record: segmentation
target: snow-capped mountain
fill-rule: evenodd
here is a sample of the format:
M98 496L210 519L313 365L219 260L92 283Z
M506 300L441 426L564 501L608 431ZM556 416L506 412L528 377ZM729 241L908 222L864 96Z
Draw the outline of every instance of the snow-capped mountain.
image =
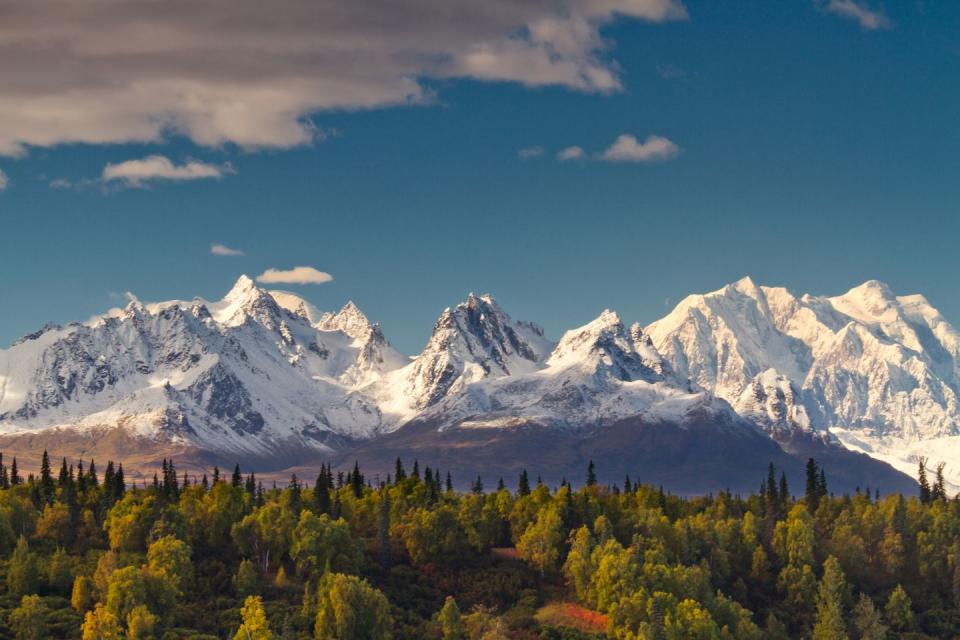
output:
M614 463L608 469L666 479L687 491L749 486L772 459L793 474L810 448L837 461L837 475L852 487L863 476L894 489L909 481L889 468L845 452L825 427L860 428L864 420L840 423L838 417L866 414L853 387L881 378L879 392L897 398L891 384L905 379L891 368L894 361L922 380L924 397L941 409L945 434L954 409L942 401L950 391L937 377L954 373L958 341L936 313L915 299L899 303L899 316L866 299L796 299L784 290L758 288L746 279L717 293L689 298L669 317L648 327L626 326L612 310L552 342L536 324L512 319L490 295L474 295L441 313L421 354L408 358L391 347L380 328L350 302L337 312L324 312L293 293L262 289L244 275L222 299L141 303L138 299L83 324L45 328L0 351L0 451L34 450L45 447L71 455L92 455L106 442L124 451L152 452L152 456L196 454L199 459L276 469L344 456L386 460L413 442L424 458L447 455L487 466L496 441L506 449L494 454L505 468L540 465L545 474L569 474L590 450ZM886 419L881 429L916 428L922 420L906 406L888 406L880 399L874 412ZM943 343L935 359L915 349ZM810 442L796 440L798 432L815 434Z
M92 430L119 427L144 437L185 443L235 455L296 457L297 452L328 451L342 441L372 436L402 417L385 415L363 389L378 382L382 374L409 362L386 342L377 325L371 325L353 304L312 324L310 306L288 294L271 294L243 276L221 301L176 301L145 305L136 300L89 323L50 328L22 339L0 354L0 426L7 433L34 432L56 427Z
M864 451L913 475L919 455L948 462L947 474L960 481L960 458L949 449L960 451L958 400L960 361L960 336L922 296L895 296L885 284L871 280L838 297L797 296L783 288L757 286L751 279L745 278L711 293L686 297L668 316L646 328L656 348L668 361L678 376L729 401L741 414L765 424L773 433L783 435L785 430L806 430L837 438L851 449Z

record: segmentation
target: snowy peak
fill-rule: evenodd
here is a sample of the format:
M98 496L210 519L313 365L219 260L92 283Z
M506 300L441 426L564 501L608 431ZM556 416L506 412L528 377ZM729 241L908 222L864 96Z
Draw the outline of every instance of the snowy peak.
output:
M581 327L566 332L547 361L547 367L552 368L581 367L597 373L607 373L620 380L631 380L641 374L642 365L635 349L633 341L617 313L607 308L596 319Z
M544 337L542 329L531 323L514 322L490 295L478 296L472 292L466 300L452 309L447 308L440 315L425 349L412 365L408 378L407 392L413 400L414 407L423 408L433 405L449 393L471 382L490 376L507 376L534 370L541 362L551 346Z
M317 324L317 328L327 331L340 331L357 340L366 341L371 331L372 326L368 319L363 313L352 301L348 301L338 313L324 313Z
M273 297L267 290L258 288L248 276L242 275L223 299L214 305L215 309L213 315L219 323L229 327L238 327L250 322L256 322L270 330L279 329L283 316L281 308Z

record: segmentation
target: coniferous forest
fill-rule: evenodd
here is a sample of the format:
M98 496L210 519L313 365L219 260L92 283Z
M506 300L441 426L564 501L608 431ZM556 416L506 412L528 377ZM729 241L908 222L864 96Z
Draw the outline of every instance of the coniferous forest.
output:
M791 487L772 465L753 495L673 496L656 487L635 484L599 485L592 462L579 483L548 487L523 472L506 487L503 479L489 487L478 477L467 492L454 491L451 474L399 461L387 479L365 477L359 468L337 473L325 467L311 484L292 478L282 487L266 486L253 474L212 472L210 477L179 476L174 463L165 461L152 483L128 485L121 465L62 462L58 473L45 453L39 474L23 478L14 461L7 467L0 456L0 638L156 639L321 639L566 640L607 637L624 639L807 638L817 639L954 638L960 634L960 501L947 497L940 467L930 483L922 460L918 496L878 495L866 487L852 495L832 496L825 472L810 459L805 487Z

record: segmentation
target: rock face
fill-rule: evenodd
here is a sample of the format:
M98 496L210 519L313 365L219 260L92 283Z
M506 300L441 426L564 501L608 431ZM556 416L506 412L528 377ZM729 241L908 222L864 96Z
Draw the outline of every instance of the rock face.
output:
M669 315L646 328L655 346L680 376L730 402L742 414L756 419L781 441L792 431L816 432L826 439L837 438L850 448L867 452L912 474L918 454L946 462L954 480L960 479L960 459L951 450L960 422L958 399L960 360L960 336L922 296L895 296L885 284L871 280L839 297L796 296L784 288L761 287L746 278L714 292L686 297Z
M193 300L143 304L135 300L88 323L46 327L0 352L0 448L71 445L89 452L103 443L136 442L137 453L191 452L199 461L237 461L264 470L352 457L392 464L397 452L461 461L460 468L500 468L506 473L524 467L548 477L574 477L592 456L610 480L622 480L622 472L687 491L752 487L772 460L793 475L806 454L833 461L838 490L855 487L861 477L871 477L878 488L904 488L910 481L883 464L845 450L827 427L872 428L883 434L931 428L927 417L940 416L936 433L953 433L954 392L943 376L953 375L958 343L936 313L915 299L873 298L871 290L837 299L796 298L784 290L761 288L746 279L717 293L688 298L667 318L648 327L626 326L612 310L552 342L536 324L514 320L488 295L474 296L440 314L424 350L412 359L393 350L380 329L351 302L338 311L324 313L293 293L263 290L244 275L220 301ZM910 385L914 401L903 403L899 389ZM929 415L917 415L913 402L930 404Z

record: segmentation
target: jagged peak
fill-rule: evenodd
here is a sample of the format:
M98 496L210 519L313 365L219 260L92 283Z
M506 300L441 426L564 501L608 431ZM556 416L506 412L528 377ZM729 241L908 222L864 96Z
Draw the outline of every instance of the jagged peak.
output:
M244 297L257 288L255 283L250 277L243 273L236 281L234 285L226 295L224 300L229 301L235 301Z
M367 317L353 301L348 301L337 313L325 313L317 324L318 328L329 331L333 330L342 332L355 339L365 339L370 335L372 327Z

